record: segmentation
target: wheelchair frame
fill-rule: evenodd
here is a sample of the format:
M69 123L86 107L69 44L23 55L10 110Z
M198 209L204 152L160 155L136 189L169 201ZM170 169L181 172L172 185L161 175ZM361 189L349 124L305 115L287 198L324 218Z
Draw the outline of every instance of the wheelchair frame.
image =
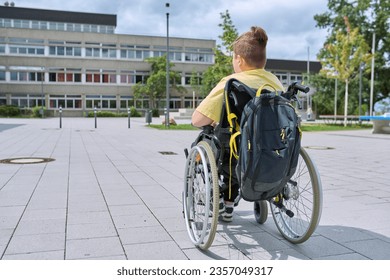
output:
M193 244L202 250L206 250L212 245L217 229L219 213L219 198L223 185L220 175L220 167L223 159L225 141L221 140L228 132L220 127L215 129L207 125L201 132L193 144L191 150L186 152L187 158L185 168L183 198L183 210L187 231ZM313 234L320 220L322 208L322 187L319 173L314 163L307 152L301 147L297 168L293 177L289 180L281 193L267 201L254 201L254 212L255 220L260 224L265 223L268 217L268 206L269 204L273 219L279 231L284 238L292 243L296 244L304 242ZM285 94L291 101L299 90L308 90L299 85L293 84ZM237 104L237 100L232 96L233 103Z

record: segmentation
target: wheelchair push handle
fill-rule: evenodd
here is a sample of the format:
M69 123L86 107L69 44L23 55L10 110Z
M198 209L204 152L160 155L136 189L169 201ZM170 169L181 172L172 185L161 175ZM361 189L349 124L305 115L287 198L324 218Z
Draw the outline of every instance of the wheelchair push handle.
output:
M289 100L293 100L297 101L299 110L300 109L302 109L302 106L298 99L296 95L297 95L298 91L303 91L301 92L308 93L310 90L310 88L306 86L296 83L298 82L293 82L288 88L286 92L282 93L282 96L288 99Z
M310 88L306 86L299 84L296 82L295 82L290 86L292 86L294 91L294 89L300 91L301 91L305 93L308 93L310 90Z
M291 96L297 94L298 91L303 91L301 92L308 93L310 90L310 88L301 84L300 84L297 82L293 82L288 88L287 92L291 92L290 93Z

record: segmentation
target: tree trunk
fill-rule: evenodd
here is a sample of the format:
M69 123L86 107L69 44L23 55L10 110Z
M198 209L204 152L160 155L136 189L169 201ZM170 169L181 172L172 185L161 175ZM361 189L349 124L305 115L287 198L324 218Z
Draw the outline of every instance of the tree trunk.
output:
M345 97L344 114L344 125L346 128L347 124L347 120L348 108L348 82L349 82L347 78L345 81Z

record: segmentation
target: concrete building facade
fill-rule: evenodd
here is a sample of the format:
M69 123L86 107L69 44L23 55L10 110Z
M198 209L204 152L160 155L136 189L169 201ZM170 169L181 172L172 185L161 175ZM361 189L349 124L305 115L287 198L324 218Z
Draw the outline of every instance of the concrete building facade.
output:
M50 113L55 115L61 107L65 116L82 116L95 108L116 112L125 111L132 105L141 111L149 106L147 99L135 99L131 88L138 82L144 83L150 73L150 64L145 62L145 58L164 56L166 52L166 36L146 36L122 34L115 34L116 15L72 12L0 6L0 105L15 105L22 108L45 106ZM181 108L192 108L194 100L193 90L190 85L190 78L194 72L200 75L215 62L213 50L216 45L215 40L209 40L185 38L169 38L170 61L176 65L172 70L180 73L181 79L178 83L186 89L187 93L183 94L172 91L170 95L170 108L174 110ZM267 69L276 74L285 85L295 80L300 81L306 70L304 61L286 61L268 59ZM166 107L165 98L158 100L157 106L162 110ZM311 62L311 71L318 72L320 63Z

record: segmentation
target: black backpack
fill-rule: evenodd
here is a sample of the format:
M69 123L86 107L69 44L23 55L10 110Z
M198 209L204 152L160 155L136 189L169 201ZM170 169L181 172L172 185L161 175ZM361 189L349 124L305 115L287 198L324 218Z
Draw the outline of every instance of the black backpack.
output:
M231 153L239 155L236 170L241 189L241 196L248 201L254 201L270 199L280 193L295 171L297 166L300 149L301 133L299 126L299 119L294 108L289 100L282 96L282 92L263 90L264 87L273 88L269 85L265 85L258 89L255 96L248 101L243 109L240 120L239 131L233 133L230 143ZM232 87L232 83L240 84L237 80L228 81L225 91ZM254 90L247 87L241 83L240 86L247 91Z

